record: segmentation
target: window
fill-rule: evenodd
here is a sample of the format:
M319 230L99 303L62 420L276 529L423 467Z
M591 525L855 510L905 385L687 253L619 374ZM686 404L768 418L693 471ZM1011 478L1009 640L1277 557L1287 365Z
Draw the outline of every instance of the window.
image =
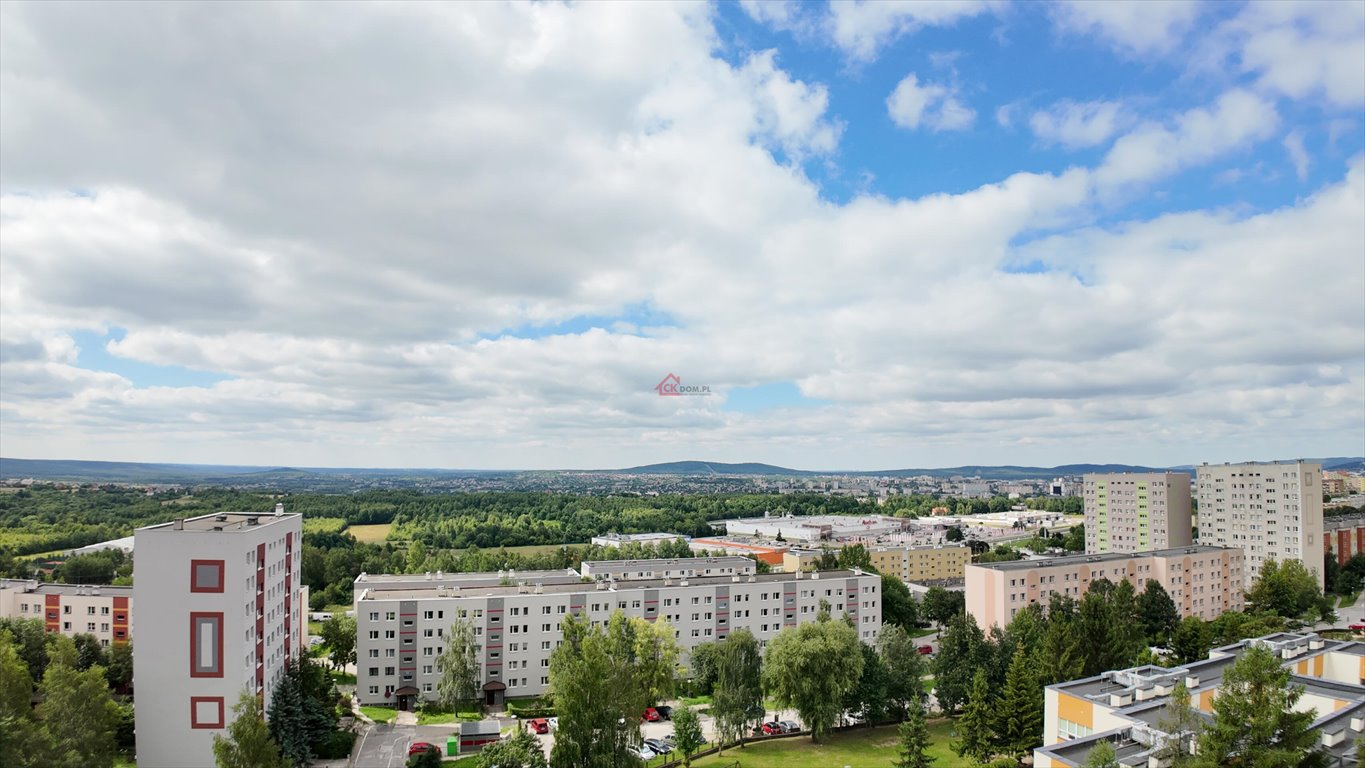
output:
M396 612L388 611L385 615L385 621L394 621L396 618Z
M95 631L96 624L93 622L87 622L87 632L91 632Z
M396 630L385 630L384 635L385 639L394 639L396 636Z
M379 667L368 667L368 674L371 676L377 676L379 673Z
M390 676L395 673L395 668L390 666L384 668L384 674Z
M110 611L109 607L108 606L104 606L102 607L101 608L101 615L109 615Z
M379 638L379 632L376 630L371 630L368 634L369 639L373 640Z
M369 686L369 695L378 695L379 691L379 686Z
M63 614L68 615L72 613L72 606L68 605L63 606Z
M379 649L371 648L368 652L368 658L379 658Z
M90 615L94 615L96 611L94 606L88 606L87 609L87 614Z
M379 621L379 612L370 612L368 616L370 621Z

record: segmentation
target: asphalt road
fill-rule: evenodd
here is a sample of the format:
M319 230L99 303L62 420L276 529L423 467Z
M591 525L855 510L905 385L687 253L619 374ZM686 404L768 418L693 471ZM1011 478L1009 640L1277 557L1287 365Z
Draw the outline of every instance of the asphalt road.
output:
M408 748L414 741L425 741L436 745L444 755L446 740L453 730L448 726L404 726L388 724L375 724L362 737L355 764L356 768L401 768L406 765Z

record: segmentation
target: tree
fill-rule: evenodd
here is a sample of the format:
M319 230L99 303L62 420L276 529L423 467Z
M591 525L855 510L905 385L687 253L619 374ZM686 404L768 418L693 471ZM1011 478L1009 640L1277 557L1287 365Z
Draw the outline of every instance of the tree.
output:
M1084 524L1077 524L1070 529L1067 534L1063 545L1068 551L1085 552L1085 535Z
M892 715L898 719L903 719L907 713L917 708L922 709L925 695L921 680L925 672L924 657L919 653L915 642L901 626L884 626L877 639L877 649L885 668L886 686L886 702Z
M939 641L939 653L934 657L935 692L940 706L945 714L951 714L966 700L974 671L985 661L985 639L971 614L964 613L953 617Z
M984 670L978 667L973 677L965 708L956 725L959 740L952 745L953 750L960 756L984 763L992 756L994 737L991 727L994 716L994 702L990 693L989 684Z
M996 719L994 728L995 742L1001 752L1020 760L1042 743L1044 704L1044 693L1032 671L1032 657L1022 645L1016 649L996 713Z
M1038 654L1038 675L1040 685L1045 686L1082 677L1085 660L1084 644L1086 639L1077 631L1076 604L1072 598L1054 592L1050 598L1046 628Z
M813 741L820 741L837 720L844 697L857 683L863 671L863 658L856 629L844 622L825 620L784 628L770 641L764 658L763 675L766 689L781 706L795 708L810 731Z
M883 626L899 626L908 629L913 628L919 619L919 605L910 592L906 584L896 577L882 574L882 610Z
M437 684L437 699L440 705L453 712L458 711L460 704L471 703L478 701L481 667L477 650L473 622L466 617L461 616L454 619L446 636L446 647L436 659L436 667L441 676Z
M931 586L925 594L922 606L924 617L936 622L941 626L957 615L961 614L965 609L965 595L960 592L951 592L939 586Z
M443 762L440 753L437 749L428 749L408 757L406 764L406 768L441 768Z
M268 721L271 735L283 756L293 765L304 768L313 757L315 747L330 736L336 725L336 696L325 671L309 657L303 656L287 660L280 678L275 687L269 707Z
M673 726L676 749L683 754L685 766L690 766L690 759L693 754L704 746L706 742L698 715L691 707L683 706L673 712Z
M955 526L948 529L945 533L944 540L947 542L959 542L963 541L965 537L963 532L960 527Z
M320 636L328 648L328 658L333 668L339 669L356 662L356 635L357 627L355 617L342 614L335 614L323 623Z
M923 706L916 704L907 714L907 718L897 730L900 741L898 756L898 761L894 764L894 768L928 768L935 759L927 754L929 739Z
M1247 648L1227 670L1213 702L1213 720L1198 737L1198 755L1194 765L1206 768L1285 768L1304 765L1305 759L1318 752L1318 739L1310 729L1315 711L1298 712L1293 709L1304 690L1299 686L1291 686L1291 673L1267 647L1253 646Z
M133 674L133 648L131 642L116 643L109 648L107 666L105 670L106 676L109 686L117 692L126 692L131 685Z
M640 759L631 752L631 746L639 740L639 716L647 704L648 692L638 684L634 654L635 642L633 625L618 611L613 614L606 628L592 625L587 618L569 614L561 622L563 641L551 654L549 671L550 691L559 714L559 725L550 761L558 768L636 768Z
M856 543L841 548L838 553L838 563L840 568L849 569L857 568L866 571L875 571L871 564L870 554L864 545Z
M1159 582L1153 579L1148 579L1144 589L1138 599L1138 611L1141 618L1148 643L1154 645L1164 645L1171 640L1171 636L1180 620L1179 612L1169 594Z
M842 703L844 712L860 713L868 724L886 720L888 698L887 694L889 679L888 671L881 657L873 647L866 643L860 643L862 658L862 672L856 683L845 695Z
M213 738L213 751L217 768L287 768L291 764L280 753L270 734L269 728L260 714L258 699L248 690L243 690L233 708L234 718L228 727L226 736L215 734Z
M671 698L676 684L680 652L673 627L663 616L652 622L636 617L629 620L633 626L635 670L636 684L642 687L648 704L652 704Z
M1190 616L1184 618L1178 623L1172 636L1171 647L1178 663L1187 664L1202 660L1206 657L1211 643L1211 630L1208 624L1196 616Z
M716 661L716 681L711 709L716 725L718 740L721 744L738 740L742 746L748 723L762 717L764 704L762 684L762 655L756 640L749 630L741 629L733 632L723 641L717 644Z
M107 665L106 654L98 639L92 634L86 633L80 633L73 636L77 654L76 668L80 670L85 670L97 665L103 667Z
M1186 768L1193 763L1193 744L1203 726L1203 721L1192 705L1189 690L1182 681L1177 682L1168 701L1166 709L1169 714L1159 722L1162 731L1176 736L1164 744L1157 752L1157 757L1168 762L1169 768Z
M513 736L486 747L479 752L474 762L475 768L548 768L542 747L538 739L527 731L519 729ZM438 753L436 766L441 766L441 761Z
M1299 560L1289 560L1279 564L1271 558L1263 563L1251 588L1247 593L1247 611L1273 613L1287 619L1297 618L1316 606L1322 595L1317 585L1316 578Z
M17 768L39 768L46 765L47 757L52 750L51 740L35 719L32 707L33 681L10 633L0 627L0 754Z
M1136 661L1138 655L1147 645L1135 589L1132 583L1125 579L1120 581L1115 585L1110 598L1112 608L1111 613L1113 621L1110 625L1107 644L1112 653L1110 669L1118 669L1130 666Z
M52 740L53 750L49 764L55 768L96 768L112 766L115 749L114 731L118 713L105 681L103 668L96 666L81 671L77 667L77 650L71 638L56 635L49 654L50 662L38 690L42 698L36 713Z
M706 695L712 692L716 677L716 663L718 644L714 642L705 642L699 644L692 649L689 655L689 668L691 687L695 695Z
M1121 768L1113 745L1107 739L1097 743L1090 751L1082 768Z

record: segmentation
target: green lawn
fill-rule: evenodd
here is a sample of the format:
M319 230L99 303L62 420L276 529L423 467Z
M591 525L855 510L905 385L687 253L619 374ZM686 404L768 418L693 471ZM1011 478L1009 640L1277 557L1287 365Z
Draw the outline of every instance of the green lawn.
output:
M914 638L924 637L936 633L936 628L932 627L915 628L907 633L909 637Z
M339 670L329 670L328 672L335 684L340 685L356 685L356 675L351 673Z
M344 518L321 517L314 518L305 518L302 525L304 533L316 533L339 532L343 530L346 526L346 522Z
M882 726L870 729L858 728L830 735L823 744L815 744L806 736L762 742L744 747L726 749L723 756L711 756L692 761L695 768L727 768L738 761L739 768L854 768L888 768L895 762L897 743L896 726ZM938 720L930 723L930 756L936 758L934 768L947 768L964 765L964 761L950 750L952 721Z
M483 714L477 709L471 709L454 713L434 705L425 705L417 710L417 719L418 725L433 725L454 723L458 721L477 721L483 719Z
M376 723L387 723L393 720L396 715L396 710L390 707L370 706L361 706L359 710Z
M680 698L680 700L683 705L694 707L701 706L710 706L712 702L712 695L701 695L703 696L687 697Z
M376 524L372 525L355 525L349 526L346 530L360 542L371 543L379 543L386 540L392 528L392 524Z

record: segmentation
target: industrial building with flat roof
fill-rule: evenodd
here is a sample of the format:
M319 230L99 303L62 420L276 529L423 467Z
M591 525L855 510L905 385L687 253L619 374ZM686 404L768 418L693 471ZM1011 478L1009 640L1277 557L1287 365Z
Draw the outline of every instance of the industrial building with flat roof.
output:
M727 535L749 536L778 541L810 542L873 538L906 530L910 519L875 515L813 515L770 517L724 520L713 522L713 527L724 527Z
M1196 616L1209 621L1227 611L1242 608L1244 598L1242 584L1243 552L1235 547L1192 546L1149 552L1074 556L970 565L966 566L966 608L984 630L994 625L1006 626L1019 610L1031 604L1046 605L1052 592L1080 600L1095 580L1128 581L1141 593L1149 579L1156 580L1169 594L1181 616Z
M497 706L507 697L537 696L547 691L550 655L562 640L561 621L567 613L604 623L617 611L649 621L667 619L684 654L699 644L724 639L733 629L748 628L763 646L783 628L815 620L823 600L836 615L848 615L864 642L874 643L881 626L880 576L855 570L756 574L749 558L698 559L688 570L702 575L658 578L661 573L677 573L687 560L584 562L581 573L588 581L530 580L519 573L513 582L493 574L476 574L462 582L360 575L354 587L357 628L357 696L361 704L387 704L409 709L420 700L434 700L440 676L435 661L444 648L445 633L457 616L472 620L481 661L481 690L486 704ZM611 575L600 581L589 574Z
M1034 750L1034 768L1073 768L1084 765L1097 745L1107 741L1116 751L1118 764L1124 768L1142 768L1168 764L1160 761L1157 752L1171 741L1185 740L1188 746L1192 733L1171 733L1169 699L1177 684L1183 683L1190 694L1190 704L1204 723L1211 722L1214 702L1227 669L1251 646L1268 647L1291 673L1290 684L1304 688L1294 710L1315 713L1311 728L1334 766L1356 768L1356 742L1365 735L1365 643L1329 640L1312 633L1277 633L1212 650L1207 660L1175 667L1142 666L1046 686L1043 746Z
M648 533L624 534L612 533L591 537L591 545L618 547L624 544L633 543L644 545L654 545L665 542L680 541L687 541L689 537L681 534L652 532Z

